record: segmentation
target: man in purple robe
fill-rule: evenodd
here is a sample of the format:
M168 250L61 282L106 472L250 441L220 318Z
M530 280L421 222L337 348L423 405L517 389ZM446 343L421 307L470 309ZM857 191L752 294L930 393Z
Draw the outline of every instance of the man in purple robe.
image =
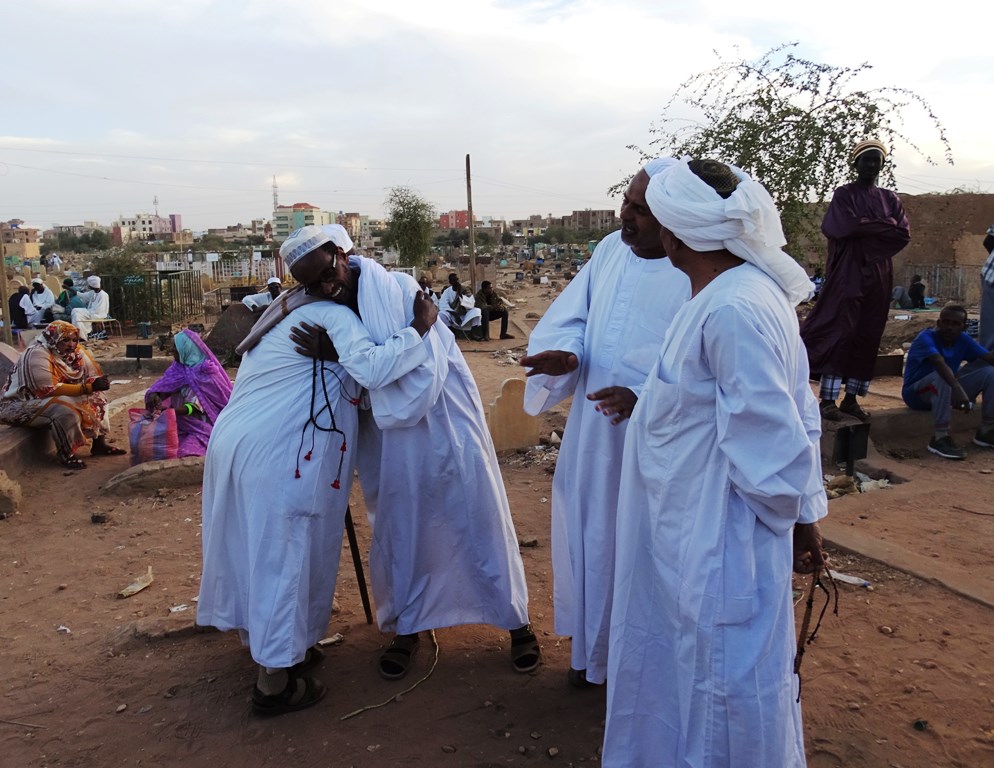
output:
M859 142L852 152L852 160L857 176L856 181L836 189L822 224L822 231L829 243L825 281L817 302L800 329L807 351L812 376L820 376L820 410L823 418L838 422L844 413L866 422L870 416L858 403L856 397L867 395L887 317L893 285L892 259L910 240L909 223L900 199L894 192L875 186L887 151L886 147L876 139ZM835 404L844 381L846 393L840 405Z
M174 361L166 370L162 377L148 389L145 400L147 409L172 408L176 411L179 442L178 456L204 456L213 426L220 412L229 400L232 390L231 381L218 360L196 332L186 329L173 336L173 351Z

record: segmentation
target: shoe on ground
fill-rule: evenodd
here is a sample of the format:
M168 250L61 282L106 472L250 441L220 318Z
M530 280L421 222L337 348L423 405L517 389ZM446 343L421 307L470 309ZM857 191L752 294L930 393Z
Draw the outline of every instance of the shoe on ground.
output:
M854 400L848 401L843 399L842 403L838 406L838 410L842 413L856 418L865 423L870 420L870 414L866 411Z
M500 339L503 340L511 340L515 339L515 336L508 334L505 333L500 335Z
M965 459L967 454L965 450L957 446L949 436L939 438L933 437L929 442L928 447L928 451L944 458L956 460L960 460Z
M843 421L843 415L834 401L829 402L822 402L819 407L822 418L834 422Z
M988 430L978 429L973 439L973 443L978 446L983 447L994 448L994 427Z

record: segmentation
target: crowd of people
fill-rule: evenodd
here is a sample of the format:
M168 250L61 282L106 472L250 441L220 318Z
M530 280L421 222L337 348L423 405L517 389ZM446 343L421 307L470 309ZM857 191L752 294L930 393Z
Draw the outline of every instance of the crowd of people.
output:
M875 186L887 149L868 139L851 153L857 181L837 189L822 226L830 247L819 299L802 325L794 308L817 288L789 254L774 202L762 184L734 166L707 159L656 158L639 169L624 192L620 230L607 236L538 323L528 340L524 409L533 415L573 398L553 481L551 529L556 633L572 638L566 685L607 688L603 766L804 766L805 759L791 592L791 572L816 574L826 563L818 523L827 513L819 445L823 419L870 418L856 398L866 396L892 292L892 258L911 238L899 197ZM327 690L315 673L330 615L353 476L362 484L371 530L369 565L378 626L392 637L375 663L387 681L404 678L427 630L465 624L489 624L506 631L511 669L528 674L541 664L541 647L530 623L526 580L507 496L479 393L450 327L487 339L491 321L501 320L500 339L509 339L507 307L487 280L475 296L453 273L443 294L357 254L344 227L304 226L282 243L280 254L297 284L285 292L276 278L247 304L259 317L237 351L243 356L235 385L198 335L188 329L174 336L174 363L145 396L147 409L176 411L184 455L204 455L202 572L197 623L237 632L258 666L250 700L256 715L295 713L322 700ZM17 300L24 313L69 312L72 324L54 318L20 360L0 404L0 422L51 429L62 465L80 468L77 452L89 438L93 455L121 453L104 440L107 379L80 341L101 309L100 278L89 278L92 295L79 307L70 285L57 299L34 287ZM994 351L966 335L966 309L946 305L936 326L918 335L908 354L903 395L909 407L933 411L934 431L928 450L948 459L965 455L949 436L950 413L984 397L975 445L994 448ZM983 280L994 286L994 226ZM820 378L820 403L808 381Z

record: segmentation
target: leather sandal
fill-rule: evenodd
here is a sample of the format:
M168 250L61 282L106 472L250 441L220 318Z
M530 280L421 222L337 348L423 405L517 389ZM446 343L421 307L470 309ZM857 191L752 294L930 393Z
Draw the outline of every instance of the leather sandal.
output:
M408 672L412 658L418 647L420 640L419 635L416 633L411 635L396 635L387 648L379 658L378 665L379 674L386 680L397 680L403 678Z
M305 653L304 659L291 667L290 668L290 675L299 675L302 673L316 667L322 663L324 659L324 654L318 647L309 647Z
M570 668L568 671L567 681L570 686L581 689L597 687L597 685L587 680L584 669L578 669Z
M72 470L80 470L86 468L86 463L74 455L60 459L60 464L65 467Z
M272 695L263 694L257 685L253 688L252 699L252 707L255 714L266 717L280 715L304 709L317 704L325 695L327 690L321 682L311 677L298 677L288 670L287 684L280 693Z
M842 413L852 416L858 419L862 422L867 422L871 419L869 412L865 411L856 401L846 401L845 398L837 409Z
M531 672L539 666L541 659L541 651L536 636L529 624L518 629L510 631L511 639L511 659L514 670L523 674Z
M822 402L819 407L820 413L822 418L832 422L842 421L843 417L841 411L834 401L830 402Z

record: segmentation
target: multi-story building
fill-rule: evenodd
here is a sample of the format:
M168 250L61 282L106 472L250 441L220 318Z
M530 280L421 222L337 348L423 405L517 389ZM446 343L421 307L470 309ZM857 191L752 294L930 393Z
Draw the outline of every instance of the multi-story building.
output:
M439 215L438 228L443 230L452 229L468 229L469 225L469 214L468 210L454 210Z
M615 210L598 210L586 209L581 211L574 210L571 215L562 217L562 226L569 229L580 231L589 231L612 230L618 226Z
M112 241L114 245L121 245L134 241L145 241L170 238L162 236L182 231L181 216L173 213L167 218L155 214L139 213L131 217L122 217L115 221L111 228Z
M0 222L0 240L3 244L4 257L11 262L36 259L40 258L40 245L37 228L23 227L23 220L14 219L7 222Z
M335 223L335 213L324 211L317 206L307 203L295 203L288 206L278 206L273 215L273 240L280 242L288 238L291 233L301 227L311 225L321 225Z

